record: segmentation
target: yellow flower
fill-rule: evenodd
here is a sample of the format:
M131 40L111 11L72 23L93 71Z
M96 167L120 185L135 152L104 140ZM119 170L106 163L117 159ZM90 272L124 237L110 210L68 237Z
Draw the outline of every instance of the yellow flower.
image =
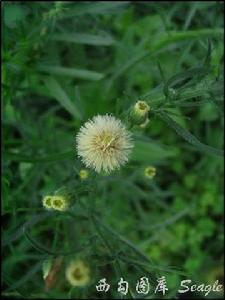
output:
M72 260L66 269L66 277L69 283L73 286L81 287L87 285L90 280L90 270L88 266L81 260Z
M150 110L150 106L144 101L137 101L133 107L132 108L130 112L130 118L133 123L137 125L143 124L146 120L148 118L148 114Z
M50 195L46 196L45 196L42 201L43 206L47 209L52 209L52 196L48 196Z
M151 166L148 166L147 169L146 167L144 172L146 177L150 179L152 179L156 174L156 168Z
M87 179L89 177L89 173L88 170L85 169L81 169L79 173L80 177L80 179Z
M69 206L69 202L67 198L59 195L55 196L52 196L51 198L52 208L56 210L63 211L67 210Z
M130 153L133 146L131 140L131 136L121 121L110 115L103 115L105 116L98 115L84 124L81 128L76 138L77 146L78 156L82 158L83 163L88 167L95 169L95 171L99 173L102 171L108 173L116 169L118 169L128 161L128 157Z

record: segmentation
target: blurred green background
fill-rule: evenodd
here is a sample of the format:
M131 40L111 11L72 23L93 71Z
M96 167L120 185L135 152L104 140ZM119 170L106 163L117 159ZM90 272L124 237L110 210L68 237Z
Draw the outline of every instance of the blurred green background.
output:
M166 276L168 291L164 297L170 299L177 298L182 299L200 298L204 295L198 292L182 294L177 293L182 279L190 279L196 284L212 284L217 280L223 284L223 159L222 155L223 139L223 3L214 1L196 2L145 2L63 1L41 2L5 1L1 3L2 13L2 128L3 138L2 211L2 244L3 254L2 277L2 295L6 297L31 298L103 298L105 294L97 293L95 286L101 278L107 278L112 287L106 296L111 299L118 299L117 284L121 276L130 283L130 292L125 298L140 298L135 289L136 282L142 276L149 277L151 288L145 299L163 298L161 293L154 293L157 277ZM91 117L98 114L112 113L126 123L129 109L137 100L145 100L151 107L149 115L150 122L146 128L136 126L132 129L135 146L129 163L120 170L106 176L98 176L92 171L87 180L79 179L79 170L84 167L76 155L75 137L81 125ZM84 288L71 288L64 275L67 263L74 257L81 257L87 261L92 271L90 284ZM64 186L73 191L73 205L67 213L47 212L42 205L42 197ZM57 282L46 292L42 271L43 261L59 257L63 256L63 262L57 274ZM144 170L149 164L157 168L157 175L152 179L145 178ZM207 297L223 298L221 291ZM90 210L94 217L89 216Z

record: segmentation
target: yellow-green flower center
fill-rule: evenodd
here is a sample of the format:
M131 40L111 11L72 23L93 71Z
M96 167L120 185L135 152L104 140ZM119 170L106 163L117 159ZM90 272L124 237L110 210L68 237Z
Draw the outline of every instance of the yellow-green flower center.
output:
M148 107L147 106L144 102L139 102L138 105L139 109L142 110L147 110Z
M47 206L51 206L51 197L49 197L45 199L45 203Z
M145 170L145 176L151 179L152 178L156 175L156 168L152 167L147 167Z
M62 200L58 199L55 199L54 201L53 199L53 203L55 207L61 208L62 204L63 206Z
M82 280L83 276L83 275L80 269L79 268L75 268L72 274L74 278L74 279L78 280Z
M116 147L116 145L117 137L109 133L103 132L103 133L97 136L94 141L96 147L102 151L103 152L105 152L109 150L117 148Z

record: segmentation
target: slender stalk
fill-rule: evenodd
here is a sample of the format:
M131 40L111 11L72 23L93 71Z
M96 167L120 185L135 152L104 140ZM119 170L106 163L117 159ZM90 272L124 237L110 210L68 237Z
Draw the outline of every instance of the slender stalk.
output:
M123 278L121 264L120 266L120 262L117 257L116 258L110 244L107 240L102 233L100 227L99 229L98 223L95 216L91 215L91 219L92 223L94 226L96 230L103 242L106 246L110 255L110 256L115 257L115 263L114 264L115 271L118 277L119 277ZM133 299L134 298L132 293L128 287L128 292L129 296ZM121 294L121 298L123 298L122 296Z

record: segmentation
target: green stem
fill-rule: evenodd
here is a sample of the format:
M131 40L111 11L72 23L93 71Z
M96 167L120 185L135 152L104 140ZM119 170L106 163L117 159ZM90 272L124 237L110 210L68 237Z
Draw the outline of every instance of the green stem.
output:
M110 256L115 258L114 266L115 270L116 273L118 277L123 278L122 269L120 263L120 261L118 259L114 254L114 252L109 243L102 233L100 227L99 229L98 223L95 216L91 215L91 220L97 232L108 250ZM134 298L132 293L128 287L128 293L132 300ZM122 299L122 296L121 297Z
M107 225L101 221L98 217L94 216L95 220L104 228L109 232L115 236L122 242L125 244L135 252L139 257L148 262L150 262L148 258L134 245L128 240L122 236L118 233L116 232Z

